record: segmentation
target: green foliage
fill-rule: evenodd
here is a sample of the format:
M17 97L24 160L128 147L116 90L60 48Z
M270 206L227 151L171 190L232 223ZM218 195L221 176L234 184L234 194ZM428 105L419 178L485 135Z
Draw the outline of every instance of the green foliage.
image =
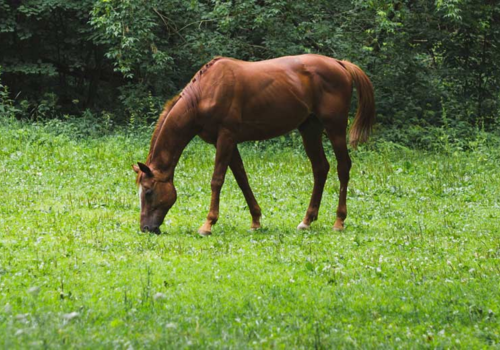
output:
M19 111L14 105L14 101L11 99L8 86L4 85L1 80L2 74L2 68L0 65L0 116L7 121L13 119Z
M248 60L260 60L290 54L317 53L353 61L365 69L375 85L378 119L384 134L392 140L414 145L423 143L419 139L443 127L442 110L448 113L448 127L457 127L457 134L466 134L470 128L496 129L500 112L500 62L497 58L500 54L500 7L494 1L464 0L373 1L345 0L272 1L268 0L242 1L127 0L89 0L74 2L59 0L30 1L0 0L0 62L4 71L3 79L22 114L46 119L67 114L80 115L86 108L97 114L104 112L112 114L114 120L122 124L141 119L152 120L151 115L158 114L164 101L179 91L203 63L218 55Z
M6 199L0 202L0 343L2 348L229 348L496 348L500 342L498 319L500 312L499 268L500 238L498 234L500 186L498 144L478 138L472 151L460 152L445 149L438 152L415 151L393 143L381 142L353 153L353 166L348 198L347 231L340 233L332 232L339 184L332 166L319 217L309 232L296 232L295 228L305 213L312 187L312 175L307 157L295 148L277 147L270 151L246 143L241 150L249 178L264 213L262 231L249 232L250 218L244 199L233 177L229 173L222 194L221 217L211 238L201 238L194 232L205 219L210 199L210 176L213 169L214 147L195 140L184 152L175 176L179 197L162 228L167 233L159 236L138 232L139 206L131 164L146 157L150 133L103 132L103 136L76 137L68 125L91 117L87 116L74 120L39 123L13 122L0 126L0 189ZM328 146L328 156L334 166L333 153Z
M78 113L90 106L95 107L108 102L105 97L110 95L108 90L98 99L99 87L107 86L100 80L110 80L110 76L104 73L106 69L102 57L101 49L91 41L91 29L87 24L94 0L73 1L57 0L34 1L36 0L20 1L0 0L0 7L6 11L0 11L0 23L11 23L7 28L0 30L0 63L3 67L5 85L9 86L19 104L23 104L22 110L32 117L54 118L64 113Z
M153 2L125 1L114 0L116 1L98 1L93 9L92 14L91 24L96 30L94 37L95 42L109 47L105 55L114 63L116 71L122 73L125 78L133 78L135 73L142 77L148 74L163 72L167 73L173 59L166 52L158 48L156 32L159 25Z

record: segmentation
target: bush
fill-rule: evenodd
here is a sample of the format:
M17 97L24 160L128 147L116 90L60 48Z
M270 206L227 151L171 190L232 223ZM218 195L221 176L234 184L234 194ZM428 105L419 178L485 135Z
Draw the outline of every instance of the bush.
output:
M1 119L12 119L20 112L18 108L15 107L14 102L11 98L8 86L2 84L1 75L2 77L2 68L0 65L0 115Z

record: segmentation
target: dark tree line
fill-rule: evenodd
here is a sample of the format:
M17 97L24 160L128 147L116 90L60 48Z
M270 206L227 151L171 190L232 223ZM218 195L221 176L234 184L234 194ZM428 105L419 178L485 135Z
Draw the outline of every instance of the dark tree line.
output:
M353 61L369 74L375 86L379 124L409 133L421 133L426 127L447 124L465 129L471 125L495 129L500 109L500 6L497 0L304 0L300 1L278 0L190 0L0 0L0 80L3 85L2 99L11 98L18 114L32 118L50 118L66 114L80 115L83 110L97 115L104 111L113 115L116 120L155 118L159 108L165 100L180 90L203 63L218 55L248 60L260 60L289 54L316 53Z

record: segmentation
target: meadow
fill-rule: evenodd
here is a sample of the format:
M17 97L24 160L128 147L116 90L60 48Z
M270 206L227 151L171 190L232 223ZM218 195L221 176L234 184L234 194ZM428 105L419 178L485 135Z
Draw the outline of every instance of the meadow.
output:
M312 172L297 135L277 141L245 144L240 148L253 190L263 211L262 230L250 231L250 215L233 175L229 173L222 192L221 215L211 237L203 238L196 234L208 211L214 148L195 139L184 152L175 176L178 200L162 227L162 236L139 232L139 201L131 164L146 159L151 128L83 133L97 126L90 123L85 130L60 122L33 124L7 121L0 123L0 348L154 349L205 348L243 349L248 348L481 348L500 347L500 154L498 141L482 134L461 149L444 136L436 151L414 150L379 140L351 152L353 163L348 198L348 215L345 232L332 232L338 193L338 185L332 148L327 146L331 168L319 217L309 231L295 231L305 212L312 188Z

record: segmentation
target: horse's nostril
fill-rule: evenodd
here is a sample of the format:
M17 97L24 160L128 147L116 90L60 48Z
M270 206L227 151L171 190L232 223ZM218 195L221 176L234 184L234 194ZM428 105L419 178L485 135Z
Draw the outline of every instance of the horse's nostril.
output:
M149 232L157 234L160 234L161 232L159 228L159 226L153 226L145 225L143 226L142 227L142 231L145 232Z

